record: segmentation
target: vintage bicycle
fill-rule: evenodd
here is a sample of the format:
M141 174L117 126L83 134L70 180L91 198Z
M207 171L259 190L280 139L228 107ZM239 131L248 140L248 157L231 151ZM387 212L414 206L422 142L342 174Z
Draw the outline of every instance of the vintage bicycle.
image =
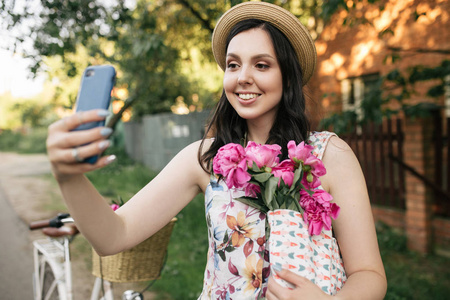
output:
M33 282L34 300L73 300L72 273L70 255L70 244L79 232L69 214L59 214L52 219L33 222L29 225L30 230L42 229L47 238L35 240L33 244L34 267ZM167 259L167 248L169 240L176 218L174 218L170 223L153 236L136 247L137 251L124 252L118 255L118 259L114 256L108 257L104 261L93 252L94 268L93 273L96 277L90 300L114 300L114 295L112 282L149 281L148 285L141 291L127 290L122 294L122 300L144 300L143 293L150 288L159 277ZM112 263L115 274L108 274L108 266ZM125 276L116 272L127 268L132 270L127 271ZM126 266L119 260L126 256ZM130 254L137 263L130 263ZM140 253L145 253L145 257L136 257ZM138 263L140 268L147 268L142 271L137 270ZM128 276L132 271L133 277Z

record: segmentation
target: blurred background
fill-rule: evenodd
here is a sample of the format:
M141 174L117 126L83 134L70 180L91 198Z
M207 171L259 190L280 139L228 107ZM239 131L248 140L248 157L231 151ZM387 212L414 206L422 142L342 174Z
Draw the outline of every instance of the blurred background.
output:
M359 160L367 181L389 283L387 299L447 299L450 289L450 148L450 5L448 0L279 0L270 2L280 5L293 12L310 31L316 43L318 62L315 74L306 87L308 112L316 129L335 131L350 144ZM117 69L117 77L111 109L114 113L107 124L115 129L111 151L120 157L117 163L88 175L108 201L129 198L144 185L185 145L202 137L206 120L221 94L222 71L217 67L211 52L211 36L216 22L223 12L242 1L180 0L76 1L1 0L0 8L0 152L22 155L24 160L32 154L45 156L45 140L48 125L72 112L82 73L88 65L111 64ZM202 194L181 212L171 240L168 261L161 278L152 289L154 299L196 299L201 289L206 257L207 237ZM37 209L50 216L65 209L51 175L35 175L48 183L48 196L35 200L42 202ZM76 260L86 274L90 273L90 248L81 237L74 248ZM19 215L26 221L34 216L18 211ZM4 180L0 176L0 187L7 188Z

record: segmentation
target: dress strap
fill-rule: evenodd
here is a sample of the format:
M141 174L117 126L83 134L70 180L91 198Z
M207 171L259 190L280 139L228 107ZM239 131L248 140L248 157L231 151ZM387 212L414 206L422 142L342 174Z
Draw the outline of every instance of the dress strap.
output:
M336 136L337 136L335 133L326 131L322 131L320 132L311 132L308 141L309 144L314 147L313 153L317 158L322 159L324 153L327 145L331 137Z

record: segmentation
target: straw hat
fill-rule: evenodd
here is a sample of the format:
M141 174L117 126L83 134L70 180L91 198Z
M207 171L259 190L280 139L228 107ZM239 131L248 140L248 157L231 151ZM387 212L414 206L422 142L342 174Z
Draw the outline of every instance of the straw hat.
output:
M312 38L308 31L292 13L278 6L269 3L268 2L245 2L235 6L230 9L219 19L214 30L212 38L212 50L216 61L223 71L225 70L226 54L226 40L231 30L238 22L249 19L258 19L269 23L277 28L287 37L297 54L303 73L303 84L306 84L313 74L316 64L317 56L316 49Z

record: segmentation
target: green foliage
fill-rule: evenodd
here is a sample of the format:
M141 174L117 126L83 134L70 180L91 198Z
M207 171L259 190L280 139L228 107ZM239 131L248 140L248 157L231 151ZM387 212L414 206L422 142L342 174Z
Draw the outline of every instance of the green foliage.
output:
M53 104L49 102L48 97L42 93L32 98L22 98L14 97L9 93L0 94L0 129L4 129L29 128L34 128L43 126L45 127L58 118L55 113Z
M334 13L339 9L342 8L348 10L348 8L346 4L346 1L342 0L324 0L324 3L328 4L323 8L322 15L325 20L329 20Z
M45 143L47 135L47 128L34 128L28 130L25 132L16 132L9 130L4 130L0 132L0 151L10 152L27 153L46 153L46 145Z
M49 104L42 104L32 100L27 100L29 101L19 102L12 105L11 109L14 113L15 110L20 116L22 125L27 125L33 128L38 127L44 127L48 126L51 122L55 121L57 118L53 112L53 105Z
M341 134L351 132L356 128L357 123L357 115L355 111L351 110L346 110L348 111L343 111L338 113L334 113L328 117L321 120L320 125L321 128L333 128L333 130L337 135Z
M191 300L197 299L202 290L203 284L203 277L205 269L208 245L208 237L205 218L204 197L201 193L190 202L177 216L178 220L174 228L169 245L167 264L163 270L161 279L155 283L154 289L160 292L156 299Z
M202 290L203 274L206 264L206 258L208 243L208 237L206 228L204 202L203 195L197 195L177 216L178 220L174 228L169 245L167 262L162 272L161 278L153 285L152 290L157 292L157 299L178 299L183 300L196 299ZM103 196L116 201L119 196L125 201L129 199L151 180L157 174L141 164L131 160L122 148L111 148L106 152L117 155L117 161L102 169L87 174L88 177Z
M450 258L433 255L424 256L407 250L406 241L406 237L402 231L380 223L377 226L378 241L385 268L388 284L388 289L385 299L390 300L409 299L447 299L450 292L450 271L447 266L450 264Z
M440 65L433 67L428 67L421 65L416 65L409 68L406 72L402 72L397 69L395 69L385 76L385 81L391 88L395 87L401 91L394 93L387 93L384 101L387 102L393 100L397 101L406 115L413 117L419 117L428 116L431 111L441 108L435 103L424 102L412 105L406 104L405 101L417 93L415 89L415 84L421 82L434 80L434 85L430 87L426 93L428 97L436 99L444 94L445 78L450 75L450 60L443 60Z
M433 103L417 103L419 104L411 105L405 105L403 106L403 110L406 116L408 116L412 118L421 117L419 118L427 117L431 116L433 112L438 110L442 108L442 107L437 105Z
M323 0L322 7L321 17L323 18L325 22L329 21L332 15L333 15L338 11L342 9L349 11L355 8L357 2L367 2L371 4L378 2L380 0L356 0L349 2L345 0ZM369 24L365 17L361 17L357 18L350 15L344 18L343 25L349 26L353 26L357 24ZM380 4L380 9L384 9L383 8Z
M132 6L126 1L80 1L68 0L62 1L42 0L40 9L36 9L27 3L18 10L15 1L2 1L0 13L5 22L3 26L11 33L18 32L10 48L21 51L34 60L31 70L35 73L44 68L51 74L50 79L57 79L60 83L56 87L53 103L64 106L70 106L74 103L80 74L88 64L112 63L119 69L117 85L128 89L135 116L139 117L144 114L168 111L180 96L188 106L205 107L213 103L220 93L221 72L216 67L211 51L210 38L215 24L224 11L232 6L245 1L234 0L222 1L203 0L199 1L185 0L156 1L138 0ZM348 9L344 1L301 1L291 0L285 1L273 0L268 1L282 6L292 11L310 30L315 39L320 34L325 18L341 7ZM48 67L49 59L60 58L61 65ZM33 49L21 47L25 44L33 44Z
M101 169L86 174L86 175L103 196L112 200L123 199L125 202L130 199L133 195L147 184L157 173L151 171L143 165L135 162L126 155L124 148L114 147L110 147L104 154L114 154L117 158L115 162Z
M416 95L415 84L421 82L434 80L434 85L430 87L426 93L428 97L436 99L444 94L445 82L445 78L450 75L450 60L443 60L440 65L433 67L426 67L421 65L417 65L410 68L405 72L395 69L380 78L375 87L370 93L365 94L360 107L363 116L358 120L356 109L333 114L322 120L320 126L323 128L332 128L336 133L341 134L351 132L357 125L361 125L371 121L380 123L383 117L389 117L397 114L401 112L410 117L423 117L430 116L431 112L442 108L434 102L422 102L415 104L409 104L406 102L412 95ZM393 110L386 107L386 103L398 103L399 110Z
M405 235L401 231L401 230L390 227L384 223L378 222L376 226L379 248L382 255L383 256L387 255L392 252L403 253L408 253L407 246L407 240Z

